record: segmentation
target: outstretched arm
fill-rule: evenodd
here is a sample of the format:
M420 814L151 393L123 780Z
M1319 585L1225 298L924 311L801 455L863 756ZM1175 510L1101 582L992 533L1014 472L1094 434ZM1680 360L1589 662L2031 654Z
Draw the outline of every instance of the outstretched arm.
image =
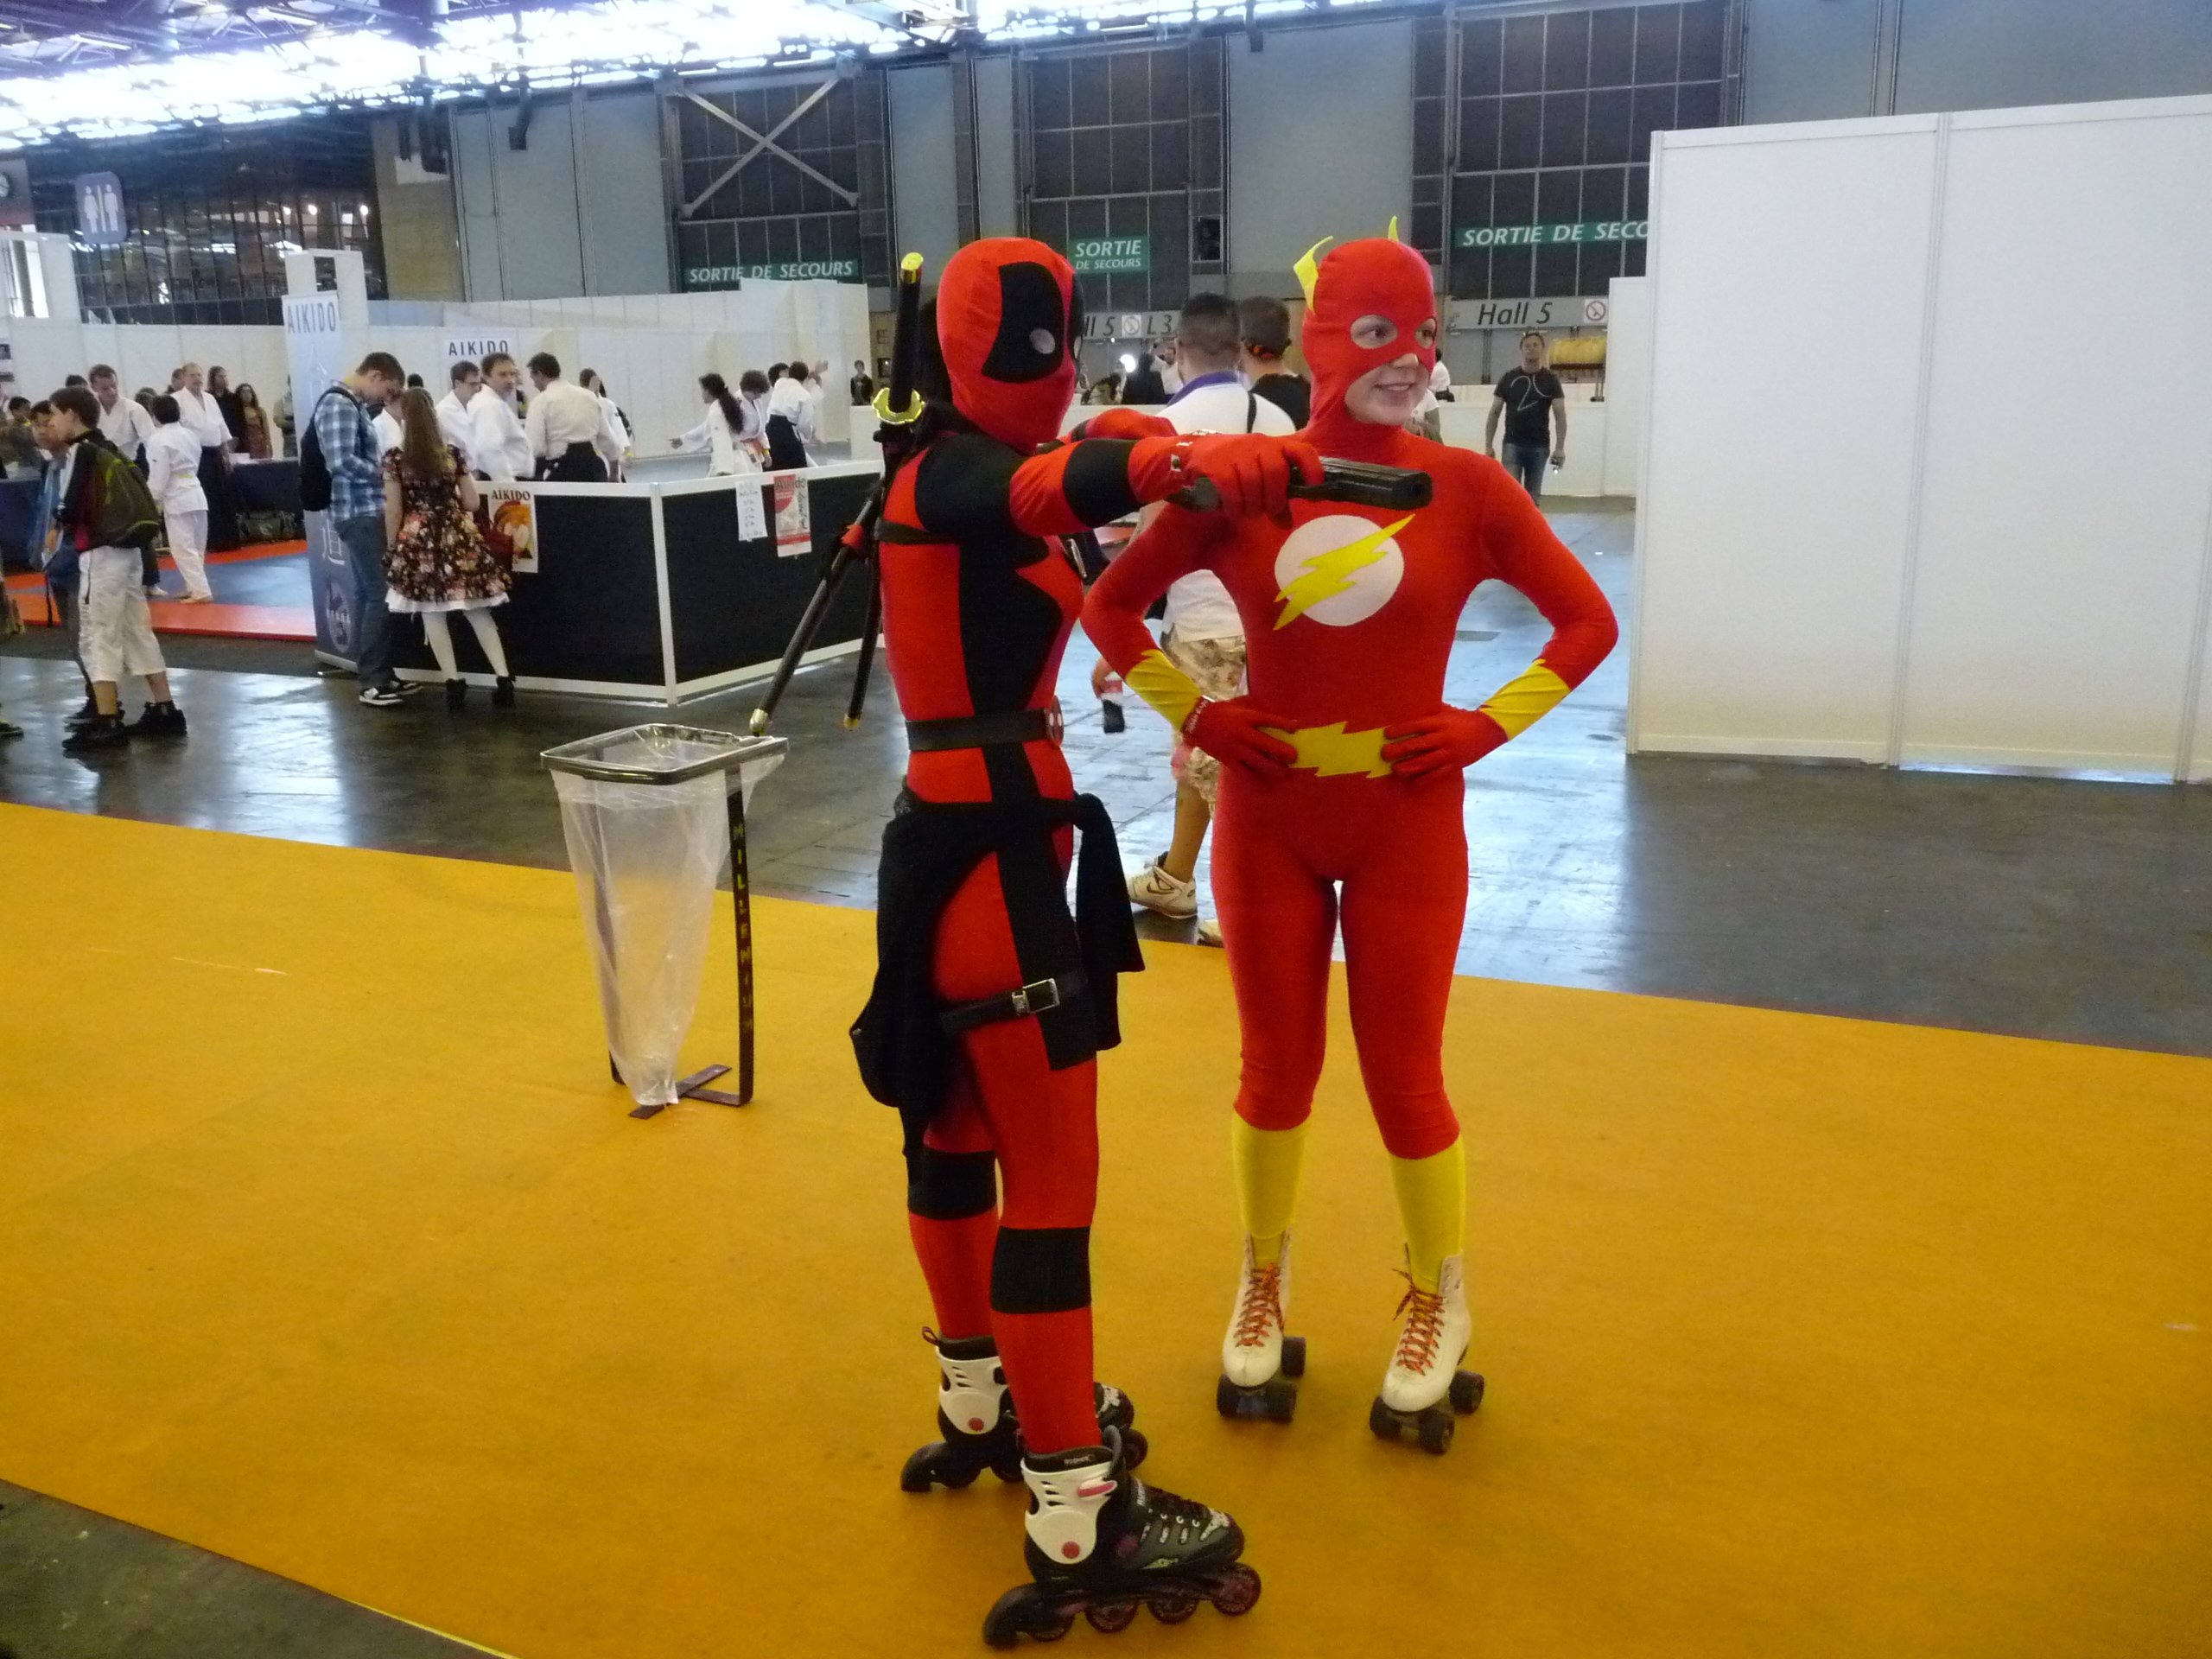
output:
M939 439L925 450L916 475L915 500L924 529L959 539L1001 534L1067 535L1126 516L1145 503L1165 499L1201 479L1212 480L1227 512L1276 512L1285 510L1291 483L1319 479L1319 454L1297 440L1252 435L1078 439L1027 458L988 438L963 434Z
M1206 516L1169 505L1113 561L1090 592L1083 612L1084 630L1129 687L1199 747L1220 760L1264 772L1281 772L1295 757L1295 749L1274 733L1289 724L1256 708L1245 697L1209 702L1198 685L1165 654L1145 624L1145 611L1173 582L1204 567L1217 526Z
M1388 731L1382 755L1400 775L1416 776L1446 767L1470 766L1531 726L1584 681L1611 651L1618 638L1618 626L1610 605L1593 580L1555 535L1527 493L1499 475L1485 494L1484 536L1490 572L1526 595L1553 626L1552 637L1530 666L1472 711L1452 709Z

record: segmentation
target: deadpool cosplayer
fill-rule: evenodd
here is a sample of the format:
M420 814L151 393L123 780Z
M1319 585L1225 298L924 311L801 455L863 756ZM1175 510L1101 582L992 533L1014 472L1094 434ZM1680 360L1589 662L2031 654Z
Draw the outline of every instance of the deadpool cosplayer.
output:
M1126 1396L1094 1384L1088 1245L1096 1185L1096 1052L1116 1043L1116 975L1140 966L1109 820L1095 798L1077 797L1059 744L1054 683L1083 594L1083 575L1065 538L1207 480L1229 512L1282 512L1291 483L1319 476L1318 460L1292 439L1160 435L1056 442L1074 390L1080 318L1070 264L1040 242L1001 238L969 245L948 262L924 337L925 410L912 454L887 483L878 532L884 638L912 756L880 861L878 977L854 1039L870 1092L899 1108L906 1126L911 1234L935 1308L940 1440L909 1459L905 1486L966 1485L984 1469L1029 1484L1027 1554L1033 1580L1004 1597L985 1626L993 1642L1063 1633L1079 1611L1102 1629L1121 1629L1142 1600L1173 1613L1205 1599L1241 1613L1259 1593L1236 1525L1222 1513L1145 1485L1128 1473L1142 1450ZM1083 833L1075 918L1065 896L1077 830ZM1166 429L1145 417L1113 415L1112 427L1143 435Z
M1523 492L1494 461L1406 431L1436 358L1437 313L1427 263L1394 238L1368 238L1300 262L1308 303L1301 342L1314 383L1312 419L1300 435L1325 456L1427 472L1433 502L1410 513L1296 501L1289 524L1166 510L1091 590L1083 621L1106 660L1196 745L1223 760L1212 876L1242 1029L1242 1071L1232 1127L1234 1164L1246 1241L1217 1397L1223 1411L1290 1417L1304 1344L1284 1338L1291 1231L1309 1112L1323 1064L1330 957L1340 924L1361 1074L1389 1159L1408 1249L1403 1324L1370 1422L1386 1439L1409 1428L1434 1452L1449 1446L1454 1418L1479 1402L1480 1377L1459 1370L1471 1337L1461 1255L1466 1174L1459 1126L1443 1085L1440 1041L1467 894L1463 772L1554 707L1606 656L1618 634L1609 604ZM1249 695L1211 702L1161 652L1143 623L1147 607L1175 580L1200 568L1217 573L1238 606L1249 648ZM1462 610L1478 584L1496 578L1525 594L1554 627L1540 658L1476 710L1445 705L1446 670Z

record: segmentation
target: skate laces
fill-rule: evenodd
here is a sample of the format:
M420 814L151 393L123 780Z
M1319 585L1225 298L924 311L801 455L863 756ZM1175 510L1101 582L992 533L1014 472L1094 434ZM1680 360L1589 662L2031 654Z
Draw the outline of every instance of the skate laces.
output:
M1424 1372L1431 1367L1440 1343L1446 1302L1441 1294L1422 1291L1408 1273L1401 1272L1408 1287L1396 1311L1407 1319L1397 1351L1397 1360L1407 1370Z
M1264 1345L1272 1327L1279 1329L1284 1321L1281 1299L1281 1274L1280 1262L1264 1265L1255 1263L1248 1274L1234 1332L1234 1340L1238 1346L1249 1347Z

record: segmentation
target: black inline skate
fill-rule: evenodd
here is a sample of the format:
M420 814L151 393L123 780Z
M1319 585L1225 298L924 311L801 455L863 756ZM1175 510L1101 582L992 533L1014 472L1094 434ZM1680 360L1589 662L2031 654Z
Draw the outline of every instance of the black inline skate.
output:
M1211 1601L1224 1615L1243 1615L1257 1604L1262 1586L1258 1573L1239 1560L1245 1540L1239 1526L1225 1514L1145 1484L1130 1474L1119 1432L1108 1430L1104 1445L1023 1459L1023 1473L1032 1492L1024 1551L1033 1580L1002 1595L984 1619L983 1639L993 1647L1014 1647L1023 1635L1047 1642L1065 1636L1080 1614L1103 1634L1126 1630L1143 1605L1161 1623L1177 1624L1191 1617L1201 1601Z
M970 1485L986 1467L1007 1484L1020 1480L1022 1446L1013 1400L991 1337L948 1340L926 1331L925 1336L937 1350L942 1370L938 1418L942 1439L918 1448L907 1460L900 1474L903 1491L922 1493L937 1485L957 1489ZM1149 1447L1143 1435L1135 1428L1135 1408L1127 1395L1108 1384L1096 1383L1096 1407L1102 1435L1109 1428L1122 1432L1132 1466L1141 1463Z
M1246 1236L1238 1291L1222 1350L1223 1370L1217 1387L1217 1408L1224 1416L1263 1418L1287 1424L1294 1417L1298 1392L1295 1383L1305 1374L1306 1338L1284 1335L1290 1279L1289 1236L1283 1235L1275 1262L1263 1264L1257 1261L1252 1238Z

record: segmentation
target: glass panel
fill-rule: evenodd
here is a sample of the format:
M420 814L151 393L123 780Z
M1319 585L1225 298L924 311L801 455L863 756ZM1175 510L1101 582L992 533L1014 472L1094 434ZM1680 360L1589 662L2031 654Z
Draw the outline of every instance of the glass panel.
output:
M1586 86L1591 29L1589 13L1583 12L1554 14L1547 20L1545 57L1545 86L1548 90L1577 89Z
M1540 16L1506 20L1503 35L1503 90L1508 92L1528 92L1541 91L1543 81L1544 19Z

